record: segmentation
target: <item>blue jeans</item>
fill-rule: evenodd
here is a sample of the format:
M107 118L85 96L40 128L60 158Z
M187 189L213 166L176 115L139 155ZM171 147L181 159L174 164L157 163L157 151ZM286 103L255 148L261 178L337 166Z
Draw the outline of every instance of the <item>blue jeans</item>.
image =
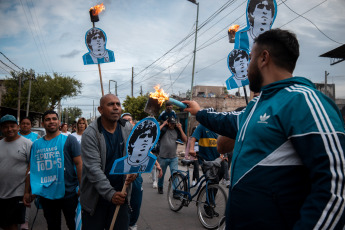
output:
M158 179L158 187L163 187L164 181L164 177L168 166L169 166L171 175L173 174L173 171L178 169L178 159L177 157L173 158L163 158L159 157L159 163L162 169L163 175L162 177Z

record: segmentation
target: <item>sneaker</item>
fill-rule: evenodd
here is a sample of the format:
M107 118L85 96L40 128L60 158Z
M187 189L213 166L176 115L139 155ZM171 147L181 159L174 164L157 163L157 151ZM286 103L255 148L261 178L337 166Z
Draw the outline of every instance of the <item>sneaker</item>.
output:
M176 143L183 145L184 143L182 140L178 139L177 138Z
M193 186L197 185L196 184L196 181L193 180L192 185Z
M220 183L220 184L225 185L226 185L226 183L225 179L222 179Z
M210 206L205 204L204 206L205 216L208 218L218 217L220 215Z
M137 224L136 224L132 226L129 226L129 230L137 230Z
M225 183L225 184L228 188L230 185L230 180L226 180Z
M156 189L157 187L157 182L155 180L153 183L153 188Z
M158 192L159 194L163 194L163 187L158 187Z

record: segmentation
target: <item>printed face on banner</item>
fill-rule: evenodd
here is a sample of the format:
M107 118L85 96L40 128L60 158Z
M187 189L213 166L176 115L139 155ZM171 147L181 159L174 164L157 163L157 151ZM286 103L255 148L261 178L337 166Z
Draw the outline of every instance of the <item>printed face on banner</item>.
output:
M109 50L106 49L106 45L107 39L106 35L104 31L98 28L92 28L86 32L85 38L85 42L87 47L89 51L89 53L84 54L83 57L84 65L93 64L97 64L110 62L114 62L115 60L114 54L113 51Z
M128 139L126 144L127 156L126 156L115 161L110 174L121 174L138 173L151 172L153 166L156 160L156 156L155 156L149 152L154 146L157 142L160 134L160 130L158 122L153 118L149 117L142 120L136 124L131 133Z
M238 49L233 49L230 53L228 57L228 65L229 69L232 74L232 76L226 81L227 87L228 89L232 89L247 85L249 84L249 82L247 76L247 71L249 60L249 55L247 51Z
M235 33L235 43L234 50L229 53L228 60L228 67L232 74L226 81L228 91L229 90L250 84L247 75L247 70L249 62L249 54L253 45L254 39L261 34L266 31L270 30L273 24L276 17L277 11L277 6L275 0L248 0L247 9L247 26L243 29Z

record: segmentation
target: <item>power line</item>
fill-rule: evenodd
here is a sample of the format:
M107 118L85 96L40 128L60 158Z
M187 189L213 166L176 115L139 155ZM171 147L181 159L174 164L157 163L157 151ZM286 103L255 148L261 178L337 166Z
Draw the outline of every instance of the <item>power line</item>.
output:
M229 6L233 0L230 0L227 2L215 12L198 27L198 31L199 30L207 24L217 16L217 15L228 7L230 7ZM195 33L195 31L191 33L190 33L183 39L172 48L170 49L159 58L157 59L152 63L146 67L137 74L135 75L137 76L143 72L145 70L151 66L165 56L174 49Z
M44 66L45 65L47 67L47 65L44 61L41 54L39 45L38 45L34 35L31 27L29 23L29 20L27 14L25 10L24 4L23 4L22 0L20 0L24 13L25 17L26 18L29 29L35 44L38 50L39 55L41 60ZM49 68L49 67L47 68L48 70Z
M18 72L6 64L2 61L0 60L1 63L12 70L12 71L16 72Z
M1 54L11 63L15 66L21 71L22 71L22 68L21 68L14 63L5 55L1 52L0 53Z
M292 9L283 1L281 2L291 11L300 17L301 17L308 21L321 33L330 40L334 42L343 45L341 44L345 44L340 42L339 42L331 38L327 35L321 30L318 27L318 26L309 19L298 13ZM315 8L320 5L324 3L329 0L325 0L314 7L311 9ZM311 10L310 8L309 12ZM307 12L303 13L304 14Z
M37 29L37 34L38 38L42 40L43 47L42 48L43 54L45 57L49 67L53 73L54 71L51 64L47 50L45 40L43 35L41 31L41 27L39 21L37 17L37 14L33 3L32 0L30 0L34 13L36 21L36 23L35 24L35 20L32 20ZM33 19L29 5L28 0L27 0L27 4L28 10L32 19Z

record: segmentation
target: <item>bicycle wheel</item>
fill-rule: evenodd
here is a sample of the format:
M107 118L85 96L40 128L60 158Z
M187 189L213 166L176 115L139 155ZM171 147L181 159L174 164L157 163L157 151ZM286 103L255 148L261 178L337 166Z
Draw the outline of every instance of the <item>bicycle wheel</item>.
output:
M225 215L226 205L227 201L227 197L225 192L223 188L217 184L208 184L208 192L209 202L207 202L206 186L203 187L198 196L197 203L197 214L200 221L203 226L208 229L213 229L217 228L220 222Z
M179 173L175 173L171 176L168 188L167 196L170 209L176 212L180 210L183 206L185 201L184 197L186 196L180 193L176 193L176 190L183 191L187 192L187 185L186 180L183 180L183 178L181 174Z

